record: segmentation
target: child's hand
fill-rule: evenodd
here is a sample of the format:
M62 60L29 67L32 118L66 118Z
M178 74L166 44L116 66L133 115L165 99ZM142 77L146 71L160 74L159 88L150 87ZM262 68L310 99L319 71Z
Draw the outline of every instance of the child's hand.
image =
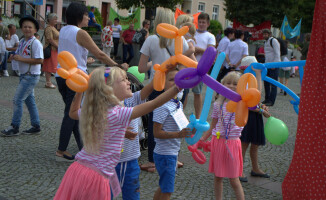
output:
M12 59L16 60L17 61L21 61L22 56L21 58L21 56L16 54L17 55L13 55Z
M178 134L179 138L181 138L190 137L192 133L191 129L189 128L185 128L181 130Z
M134 128L130 127L129 127L126 129L125 138L126 138L130 140L134 140L136 137L138 133L137 133L130 131Z
M128 70L129 66L127 63L123 63L122 65L121 63L121 67L126 71Z
M87 60L87 64L91 64L95 62L94 58L92 57L88 57Z
M269 111L268 107L263 104L262 103L263 115L264 117L268 118L272 115L269 113Z

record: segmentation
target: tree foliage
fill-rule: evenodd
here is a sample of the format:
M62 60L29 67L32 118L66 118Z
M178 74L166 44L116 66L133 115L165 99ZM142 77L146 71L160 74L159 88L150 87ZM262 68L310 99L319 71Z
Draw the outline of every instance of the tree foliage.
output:
M286 14L292 28L298 23L302 16L302 32L310 32L312 27L312 22L315 0L255 0L249 0L245 1L241 0L225 0L226 14L226 18L232 21L235 19L241 23L247 25L252 24L257 25L265 21L270 21L274 27L281 27L283 20Z
M143 7L149 8L153 8L160 7L169 8L174 11L176 7L177 4L182 4L183 0L115 0L116 3L118 8L121 9L128 9L133 6L138 7L145 8Z
M222 26L220 22L216 20L210 20L210 26L208 27L208 31L212 33L212 34L216 36L217 35L219 30L223 31L221 30L223 30Z

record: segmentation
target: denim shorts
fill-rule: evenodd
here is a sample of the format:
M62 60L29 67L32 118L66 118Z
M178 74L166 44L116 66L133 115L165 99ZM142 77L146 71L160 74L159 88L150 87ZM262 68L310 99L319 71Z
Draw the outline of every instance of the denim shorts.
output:
M174 191L175 178L177 162L177 156L171 155L164 155L156 154L154 151L154 158L155 166L159 175L159 185L162 193L173 193Z
M203 85L203 82L200 82L200 83L193 88L192 87L192 92L195 94L201 94L202 89Z
M129 161L120 163L115 167L117 175L119 180L123 185L121 185L122 187L122 196L123 200L139 200L140 198L140 183L139 181L140 169L137 158L133 160Z

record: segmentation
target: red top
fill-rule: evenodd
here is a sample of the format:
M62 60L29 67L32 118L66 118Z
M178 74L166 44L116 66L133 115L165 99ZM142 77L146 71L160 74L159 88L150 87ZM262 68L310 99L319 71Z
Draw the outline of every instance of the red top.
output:
M136 31L134 30L133 30L128 29L124 31L122 35L122 37L125 39L123 40L129 44L132 44L132 40L134 35Z
M300 106L297 131L295 143L295 147L291 164L282 185L283 200L319 199L326 199L326 145L326 101L326 92L325 88L326 82L325 76L326 72L325 62L326 64L326 39L326 21L325 17L326 9L326 5L324 0L317 0L315 6L312 31L310 45L303 77L302 87L300 101Z

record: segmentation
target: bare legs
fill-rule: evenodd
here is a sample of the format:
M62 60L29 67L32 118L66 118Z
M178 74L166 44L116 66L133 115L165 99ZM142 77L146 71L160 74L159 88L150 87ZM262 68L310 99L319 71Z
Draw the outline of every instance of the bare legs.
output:
M259 168L258 161L258 149L259 145L257 145L251 144L250 149L250 156L252 164L252 171L259 174L264 174L264 172ZM249 143L246 143L242 142L242 150L243 162L245 161L245 157L246 151L249 146ZM244 177L245 176L243 172L242 177Z
M199 119L200 117L201 112L202 108L202 98L201 94L194 94L194 101L195 113L196 119Z
M229 178L231 186L234 191L237 200L244 200L244 194L242 186L240 182L239 178ZM222 199L223 191L223 178L221 177L214 177L214 186L215 198L216 200L220 200Z
M55 89L56 88L55 85L52 84L51 79L51 73L49 72L45 72L46 84L44 85L48 88Z
M173 193L162 193L160 188L158 188L155 193L154 196L153 200L170 200L170 198L172 194Z

